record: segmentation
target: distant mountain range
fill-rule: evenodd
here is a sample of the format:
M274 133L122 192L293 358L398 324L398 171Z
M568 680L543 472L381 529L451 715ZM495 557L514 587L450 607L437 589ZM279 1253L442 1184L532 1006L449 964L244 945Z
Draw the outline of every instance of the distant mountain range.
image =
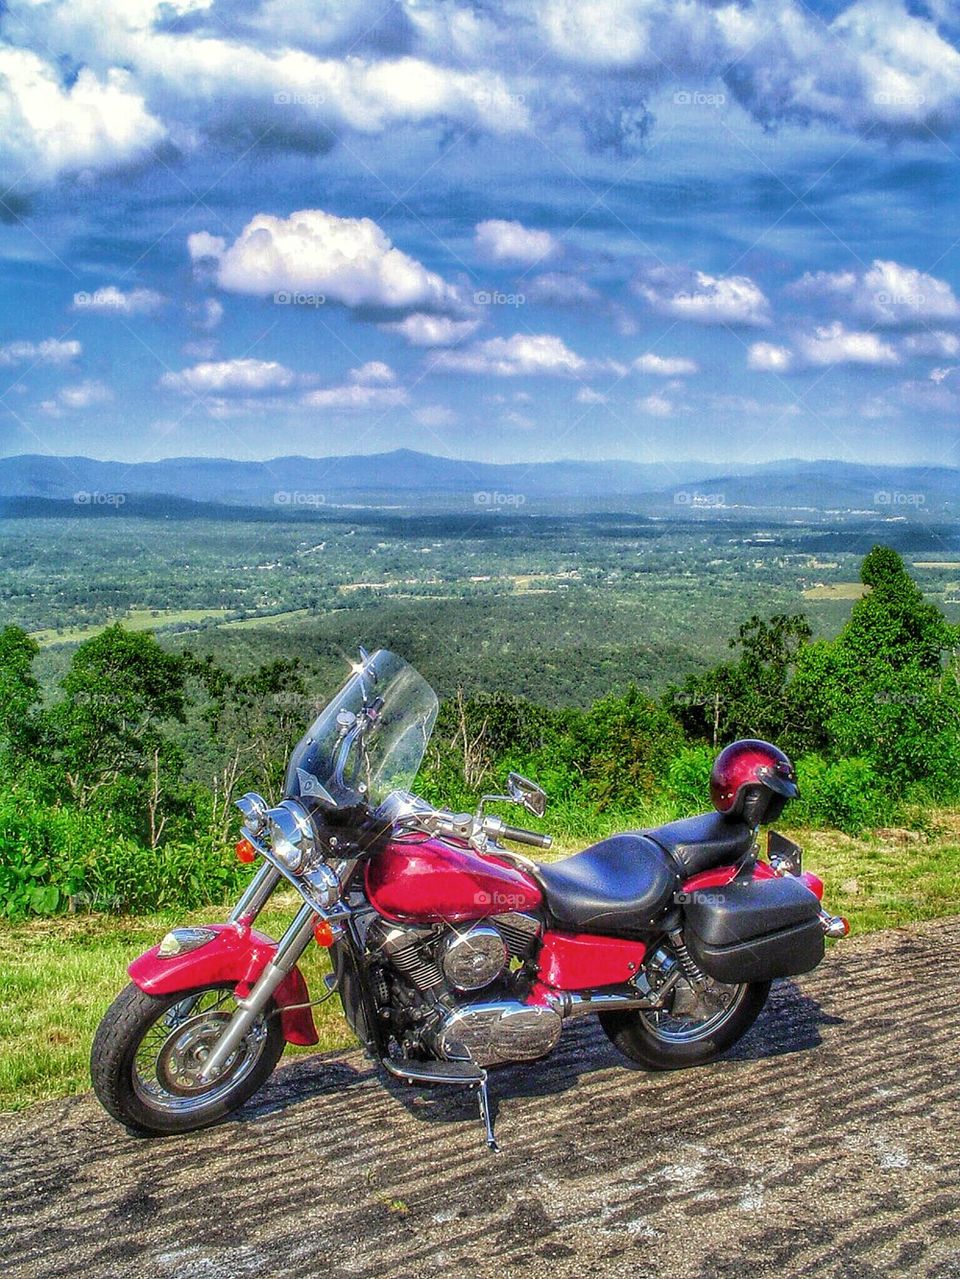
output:
M733 468L711 463L659 463L568 461L500 464L452 459L406 450L387 453L316 458L284 457L264 462L201 458L177 458L136 464L44 455L22 455L0 459L0 497L7 515L58 510L60 503L95 509L121 494L132 510L162 509L162 497L181 514L196 504L238 508L253 506L291 513L343 506L394 506L404 510L470 500L473 506L499 510L575 505L581 509L609 509L620 504L654 515L712 514L718 517L753 510L800 516L805 512L859 511L882 517L960 518L960 469L922 466L877 466L835 461L786 460Z

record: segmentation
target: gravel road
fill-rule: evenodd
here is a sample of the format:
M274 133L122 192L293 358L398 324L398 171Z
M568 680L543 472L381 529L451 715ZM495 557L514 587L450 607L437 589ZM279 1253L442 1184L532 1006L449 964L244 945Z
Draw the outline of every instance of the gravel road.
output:
M472 1101L452 1092L428 1093L385 1081L358 1053L300 1058L281 1068L260 1095L232 1121L192 1137L147 1141L130 1138L87 1096L41 1105L0 1121L4 1153L0 1178L6 1279L240 1279L244 1276L389 1276L394 1279L602 1275L657 1279L810 1276L864 1279L890 1274L960 1279L960 1001L957 996L960 918L846 941L833 949L820 969L797 983L779 983L755 1030L727 1059L706 1069L655 1075L626 1067L591 1021L572 1026L548 1062L492 1074L501 1156L486 1152Z

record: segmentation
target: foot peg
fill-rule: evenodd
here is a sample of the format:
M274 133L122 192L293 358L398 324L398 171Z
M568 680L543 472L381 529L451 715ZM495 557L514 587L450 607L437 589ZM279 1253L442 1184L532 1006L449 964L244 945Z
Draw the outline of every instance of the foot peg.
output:
M486 1071L471 1060L447 1060L413 1061L382 1058L381 1063L390 1075L406 1083L430 1085L458 1085L468 1087L476 1090L480 1118L484 1128L486 1144L493 1153L501 1152L495 1137L489 1101Z

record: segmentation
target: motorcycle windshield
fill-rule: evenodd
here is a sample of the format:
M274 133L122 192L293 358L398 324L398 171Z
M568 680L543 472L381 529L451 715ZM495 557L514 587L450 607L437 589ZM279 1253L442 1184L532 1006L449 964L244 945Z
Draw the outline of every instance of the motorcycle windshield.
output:
M354 665L353 673L332 701L322 711L292 753L285 781L284 796L343 806L360 803L375 807L392 791L411 789L429 742L438 711L438 700L433 690L412 666L393 653L382 649Z

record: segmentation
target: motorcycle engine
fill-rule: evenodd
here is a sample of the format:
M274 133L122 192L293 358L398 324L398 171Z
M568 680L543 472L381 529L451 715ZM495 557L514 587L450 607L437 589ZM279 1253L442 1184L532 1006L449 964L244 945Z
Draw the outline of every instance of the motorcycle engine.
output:
M511 960L522 961L532 956L542 928L536 918L513 911L460 929L441 926L392 926L381 921L372 928L367 943L386 958L393 969L410 983L406 990L395 990L394 1033L410 1048L423 1050L450 1060L468 1057L482 1065L538 1058L551 1051L561 1032L561 1017L550 1008L526 1005L517 996L517 983L510 969ZM477 999L463 1000L463 996L486 992Z

